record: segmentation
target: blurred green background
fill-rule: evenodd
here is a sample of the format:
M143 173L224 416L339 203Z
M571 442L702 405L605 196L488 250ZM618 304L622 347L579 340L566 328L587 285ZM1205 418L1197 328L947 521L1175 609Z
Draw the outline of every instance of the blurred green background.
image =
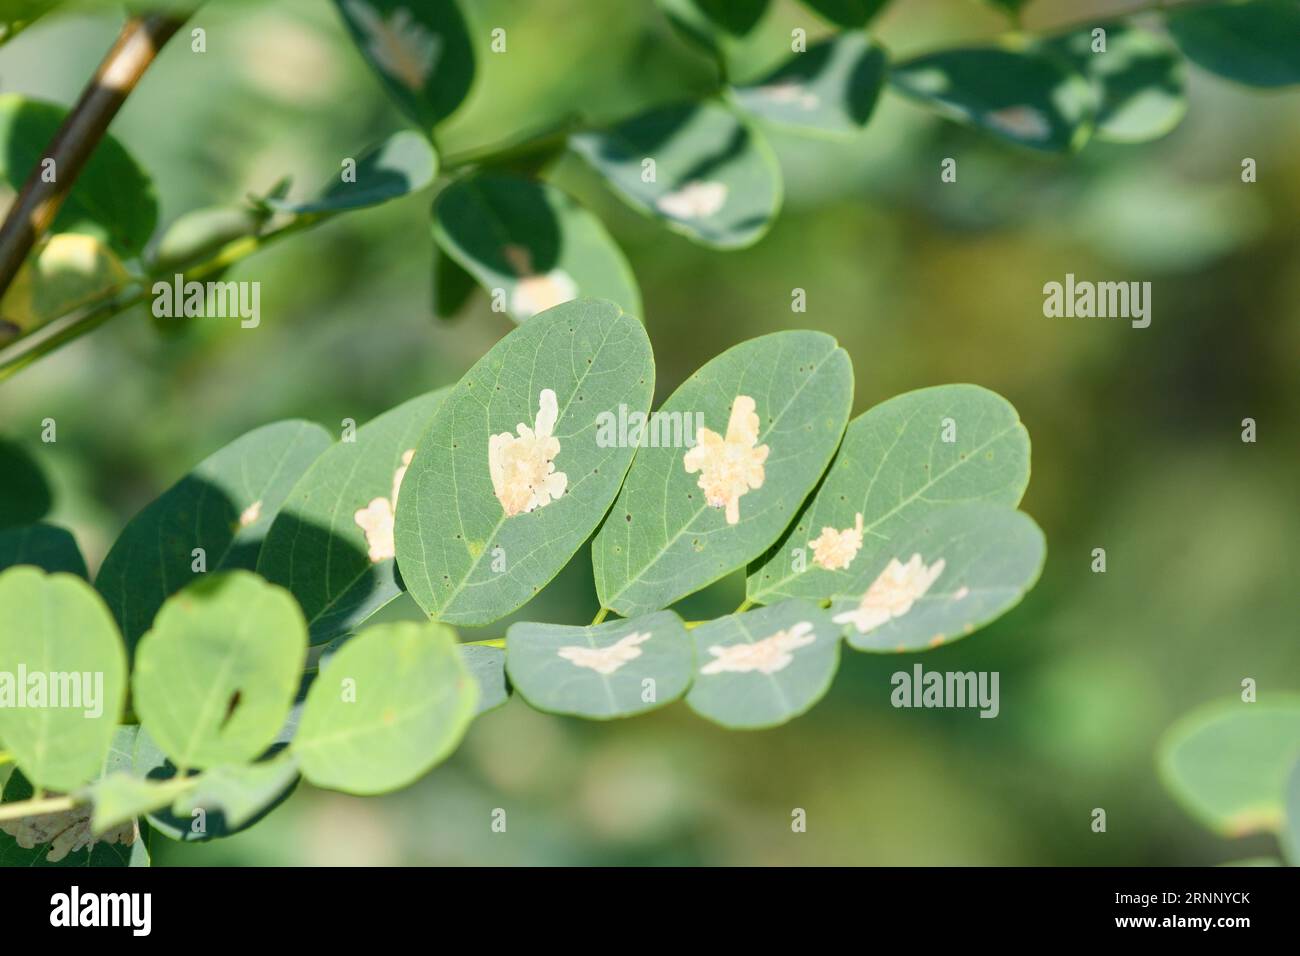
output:
M846 654L832 693L808 715L772 732L725 733L678 706L610 726L537 714L517 700L476 722L458 754L411 789L366 800L301 788L284 807L239 837L198 847L155 841L160 864L663 864L1204 864L1273 852L1271 839L1222 840L1198 828L1159 786L1152 757L1159 737L1181 713L1257 679L1261 695L1300 688L1300 604L1295 543L1300 537L1300 94L1253 92L1191 69L1188 118L1164 140L1136 147L1093 143L1078 157L1042 158L988 141L885 92L867 131L848 143L770 134L786 178L786 204L775 230L749 251L715 253L664 232L621 207L576 160L562 161L553 178L601 212L640 280L662 398L709 357L746 338L793 325L830 332L851 352L856 374L855 414L906 389L969 381L997 390L1017 406L1032 436L1034 473L1023 507L1045 528L1050 553L1042 581L1017 610L965 642L914 658ZM243 262L229 278L262 281L262 326L253 332L219 320L163 335L142 310L122 317L0 386L0 434L22 442L50 473L57 492L51 519L74 529L93 570L126 520L204 456L253 427L283 417L363 421L409 397L455 380L511 326L479 293L454 322L431 316L430 192L327 224ZM343 157L403 125L324 0L280 0L201 11L209 52L193 55L183 34L160 58L112 127L157 180L165 223L194 206L233 201L290 173L302 191L330 178ZM648 2L477 0L465 5L480 51L477 86L442 138L449 152L503 140L575 110L610 119L705 88L709 71ZM118 30L114 17L85 15L42 21L0 51L0 88L70 104ZM896 56L999 34L1005 20L976 0L901 0L877 20L877 34ZM889 675L917 659L930 669L1000 671L1001 715L891 709ZM1123 321L1043 318L1041 286L1070 272L1081 278L1153 282L1153 325L1138 331ZM584 624L596 610L586 550L521 616ZM748 42L743 78L783 58L792 26L827 31L805 8L782 1ZM1032 30L1133 4L1037 0L1025 19ZM740 574L685 602L690 617L730 612L744 591ZM489 30L506 27L509 53L487 52ZM959 183L940 184L939 161L958 157ZM807 289L808 313L791 315L791 288ZM44 417L58 420L58 444L39 443ZM1259 183L1240 182L1240 161L1257 159ZM1258 443L1240 441L1242 418L1258 420ZM1108 573L1090 573L1094 547L1108 551ZM791 833L791 809L807 810L807 833ZM1107 810L1108 833L1091 832L1094 807ZM491 832L492 809L507 810L508 832Z

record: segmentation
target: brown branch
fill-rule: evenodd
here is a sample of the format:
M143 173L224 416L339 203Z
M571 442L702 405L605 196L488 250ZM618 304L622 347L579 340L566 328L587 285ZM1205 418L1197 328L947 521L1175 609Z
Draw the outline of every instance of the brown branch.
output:
M0 227L0 297L7 290L32 247L49 226L117 112L166 41L179 29L187 16L150 14L130 18L77 102L31 172ZM55 181L49 183L42 176L45 159L54 159Z

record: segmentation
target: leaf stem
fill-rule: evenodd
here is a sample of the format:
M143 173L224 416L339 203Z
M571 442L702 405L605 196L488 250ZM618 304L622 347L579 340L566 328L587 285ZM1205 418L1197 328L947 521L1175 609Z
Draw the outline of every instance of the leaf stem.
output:
M750 599L746 598L736 609L733 613L737 614L742 613L752 607L753 603Z
M37 798L0 805L0 821L36 816L68 811L87 802L85 799L69 796Z
M462 646L484 646L504 649L506 642L506 638L492 638L466 642L462 642Z
M602 606L593 619L590 626L597 625L604 621L609 612L609 608Z

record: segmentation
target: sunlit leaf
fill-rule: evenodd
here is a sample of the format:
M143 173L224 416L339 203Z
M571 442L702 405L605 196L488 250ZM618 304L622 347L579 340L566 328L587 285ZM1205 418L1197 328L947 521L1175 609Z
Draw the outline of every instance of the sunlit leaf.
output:
M371 147L355 158L355 167L341 166L339 172L317 199L299 202L268 198L266 204L276 210L295 213L333 212L376 205L418 191L431 183L437 175L438 158L427 138L411 131L402 131Z
M48 237L24 263L0 303L0 317L27 333L59 317L102 299L130 283L129 275L113 251L96 237L71 233L60 233Z
M510 174L480 173L456 181L440 193L433 210L433 235L439 247L488 291L495 311L507 311L517 323L554 306L579 297L604 298L616 303L632 315L641 315L640 292L626 260L598 219L562 191L548 184Z
M890 83L900 92L936 109L940 114L977 127L1001 139L1036 150L1058 152L1081 148L1091 133L1095 98L1089 82L1057 58L999 47L970 47L923 55L897 64L891 69Z
M264 752L274 739L290 711L306 655L306 628L299 608L287 592L246 571L232 571L200 578L164 603L151 630L139 641L132 680L133 705L146 731L178 768L189 769L250 761Z
M398 563L408 591L431 617L452 623L487 624L523 605L558 573L597 526L616 494L636 448L599 427L600 421L626 413L646 414L653 394L654 366L644 326L610 302L581 300L546 311L508 334L470 369L438 409L406 475L397 513L396 538ZM530 437L550 425L551 440Z
M35 786L68 792L79 787L99 774L110 748L126 693L126 659L121 637L103 601L84 580L69 574L48 575L34 567L19 566L0 573L0 735L18 767Z
M63 528L43 523L0 531L0 571L18 565L32 565L50 573L65 572L76 575L84 579L88 577L86 565L75 540L70 532Z
M292 420L271 424L248 433L202 461L193 471L136 515L117 539L101 566L95 584L114 613L130 648L150 625L163 600L199 577L198 562L208 572L236 568L254 569L262 541L294 483L331 443L330 434L314 423Z
M127 771L115 771L98 780L87 789L93 803L91 826L93 831L100 833L133 821L138 817L154 810L167 806L194 785L190 779L152 780L135 776Z
M1184 61L1178 51L1167 39L1148 31L1118 23L1080 29L1044 42L1045 49L1068 60L1077 71L1092 82L1098 99L1095 134L1098 139L1120 142L1141 142L1163 136L1178 124L1186 110ZM1092 34L1098 29L1105 29L1105 50L1096 49L1101 40Z
M479 687L458 653L453 632L442 625L402 622L371 627L346 643L328 660L309 692L298 732L292 746L305 778L317 786L358 794L372 794L397 789L413 782L454 750L475 713Z
M1213 73L1250 86L1275 87L1300 83L1300 4L1292 0L1251 0L1243 3L1228 3L1169 10L1166 14L1168 29L1183 52L1196 64Z
M681 385L656 412L644 447L639 450L617 502L592 545L595 580L601 603L628 618L660 609L726 575L762 554L786 529L822 475L843 435L852 399L853 377L848 355L826 334L808 331L784 331L744 342L713 359ZM744 485L727 483L727 474L743 460L749 481ZM757 434L746 434L749 423L757 426Z
M734 99L745 110L766 120L802 131L849 135L863 128L869 120L885 78L886 58L883 49L858 32L847 32L810 46L805 52L794 54L783 64L757 83L732 90Z
M471 88L475 70L474 54L464 18L455 0L412 3L407 0L334 0L359 50L384 84L392 100L426 133L460 106Z
M1165 785L1187 811L1218 833L1233 837L1263 831L1280 832L1284 824L1287 782L1300 754L1300 698L1282 694L1250 703L1232 701L1201 708L1179 722L1160 745L1160 766Z
M839 663L840 631L817 606L797 600L722 618L700 625L691 632L695 642L696 676L686 699L692 710L714 722L733 729L755 729L779 725L809 710L828 691Z
M449 389L442 389L408 401L358 428L352 441L337 442L320 455L301 476L281 506L263 544L256 568L262 576L294 593L307 618L311 644L321 644L350 631L402 592L396 576L393 524L397 493L415 448Z
M946 385L907 392L875 406L849 423L843 442L818 492L777 546L749 569L747 597L761 604L796 597L820 601L839 595L862 595L876 577L867 567L874 555L889 558L898 538L925 524L940 509L956 504L981 502L1015 507L1025 492L1030 474L1030 439L1013 406L999 395L974 385ZM825 531L837 532L845 545L859 544L861 552L849 549L847 567L835 555L839 548Z
M124 258L139 254L156 226L158 207L152 182L127 151L111 134L102 136L54 220L52 231L77 233L95 236ZM0 95L0 179L17 193L44 157L44 150L55 137L68 112L61 106L28 99L15 93ZM55 169L54 176L63 172Z
M611 188L633 208L665 224L668 228L703 244L719 248L736 248L752 245L766 232L780 207L782 188L779 168L767 142L726 107L710 100L657 108L608 128L579 133L570 138L571 148L606 179Z
M507 632L507 665L512 685L529 704L540 710L595 719L605 719L630 716L661 707L680 697L690 684L693 670L693 644L680 618L669 610L633 619L582 627L523 622L512 625Z

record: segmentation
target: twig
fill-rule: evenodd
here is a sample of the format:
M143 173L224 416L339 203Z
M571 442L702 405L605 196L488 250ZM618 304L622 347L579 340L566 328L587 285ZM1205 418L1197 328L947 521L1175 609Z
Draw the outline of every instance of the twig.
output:
M67 811L87 802L85 799L67 796L21 801L4 804L0 804L0 821L43 815Z
M186 17L155 14L129 18L117 40L25 182L0 228L0 297L6 291L38 238L47 230L115 115L165 42L178 30ZM45 177L46 160L53 160L55 176Z

